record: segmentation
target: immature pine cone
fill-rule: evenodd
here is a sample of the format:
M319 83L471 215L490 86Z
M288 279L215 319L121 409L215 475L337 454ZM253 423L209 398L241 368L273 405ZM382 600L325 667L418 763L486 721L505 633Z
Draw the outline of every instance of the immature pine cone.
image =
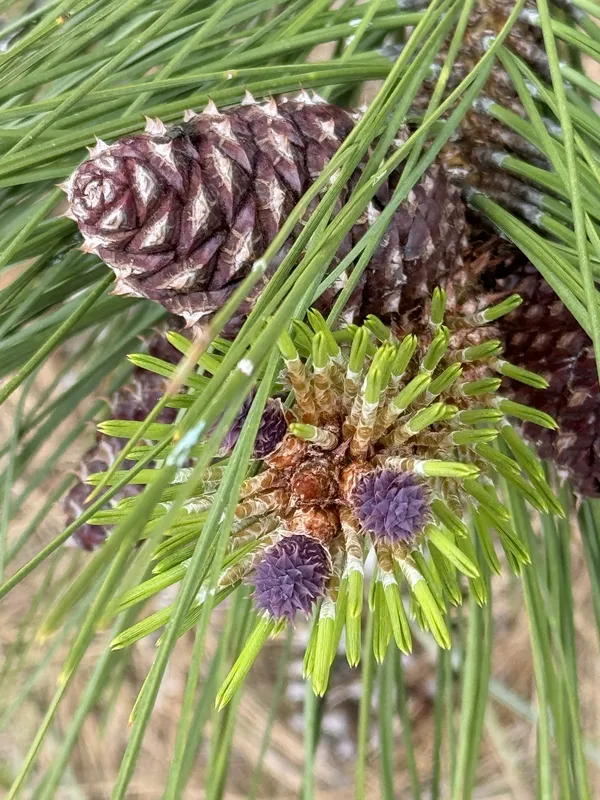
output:
M82 458L77 481L63 499L63 507L66 513L66 522L68 526L84 512L86 499L92 488L85 482L89 475L108 470L126 444L127 440L97 432L95 444L86 452ZM157 374L135 366L130 380L115 393L111 399L111 416L115 419L143 421L163 395L164 387L164 378ZM88 551L94 550L104 542L108 534L106 527L84 523L72 536L71 543ZM162 333L158 334L149 342L148 353L169 363L177 363L182 355L171 346ZM125 486L113 499L113 504L126 497L135 496L144 486L133 484ZM175 420L176 410L169 408L164 408L157 417L156 422L169 423ZM123 465L124 470L133 466L133 462L125 461Z
M118 278L115 293L150 298L193 325L219 309L275 237L295 204L320 174L352 129L356 116L303 92L295 99L257 103L248 95L242 105L221 111L211 102L201 114L186 112L183 125L167 128L159 121L149 120L145 133L124 138L109 146L100 141L64 186L70 202L69 216L76 220L85 239L83 250L96 253L114 270ZM355 310L389 315L426 297L434 286L442 284L449 269L460 257L464 243L465 221L459 193L448 182L442 166L434 164L415 187L394 216L349 306ZM341 259L363 235L386 204L401 175L398 171L382 186L366 212L343 240L336 258ZM343 206L360 176L362 165L352 176L339 199ZM302 228L300 224L269 268L274 270ZM344 276L321 301L327 307L344 282ZM253 302L251 297L239 313L246 314Z
M287 422L284 408L281 400L271 398L265 405L253 447L253 457L257 459L263 459L275 450L283 438L287 430ZM254 390L245 400L232 425L222 442L219 455L229 454L236 444L238 440L255 395Z

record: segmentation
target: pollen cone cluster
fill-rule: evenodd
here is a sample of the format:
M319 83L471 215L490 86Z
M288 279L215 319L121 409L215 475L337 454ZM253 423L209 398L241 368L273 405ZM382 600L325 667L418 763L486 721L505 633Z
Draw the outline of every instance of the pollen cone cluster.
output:
M221 111L211 102L201 114L187 112L183 124L168 128L158 121L149 121L144 134L126 137L108 146L100 141L64 186L70 203L69 215L76 220L84 237L84 250L98 254L118 275L115 293L150 298L192 325L204 320L220 308L273 240L300 198L317 178L353 128L357 116L303 92L294 99L256 103L249 95L241 105ZM372 312L390 314L423 299L461 258L466 227L459 192L449 184L442 166L433 164L394 215L349 305L359 316ZM344 238L332 267L352 249L384 208L400 176L397 172L381 187L364 214ZM361 175L362 164L351 178L338 199L338 210L347 200ZM269 268L273 272L301 229L300 223ZM344 283L343 276L321 302L329 306ZM242 316L249 310L262 284L239 312ZM318 197L307 211L307 216L315 207Z
M443 617L448 604L462 603L464 579L479 602L486 602L486 588L481 559L493 572L501 569L495 549L496 539L515 572L528 560L527 548L493 489L492 479L502 475L538 510L563 513L546 482L540 462L507 421L508 415L554 429L551 416L496 395L503 376L543 389L545 380L504 360L501 343L495 337L497 321L521 303L515 294L489 309L462 316L445 309L446 293L437 289L419 321L393 332L372 314L361 327L350 325L332 334L318 311L308 312L308 324L299 321L278 341L286 370L279 380L293 391L294 403L286 413L278 401L269 401L263 419L264 455L255 473L242 484L230 534L227 564L219 578L214 602L218 603L242 583L251 583L259 620L248 647L255 655L257 642L294 620L297 613L317 616L304 667L318 693L325 691L331 665L344 627L349 664L359 662L366 558L373 551L377 567L369 592L376 622L375 655L382 659L391 638L406 653L412 648L408 613L445 648L451 644ZM162 587L181 580L226 465L218 461L195 479L192 495L156 553L156 571ZM114 644L120 648L161 626L169 614L161 611L125 632ZM114 609L123 610L157 589L156 576L119 599ZM92 525L117 519L131 501L125 499L114 509L94 516ZM194 625L209 588L202 588L185 624ZM179 468L173 482L179 484L191 477L193 468ZM239 673L235 667L221 700L225 703ZM465 521L470 517L475 521L478 542L472 538ZM233 426L237 430L248 409L245 405ZM174 496L168 488L162 499Z

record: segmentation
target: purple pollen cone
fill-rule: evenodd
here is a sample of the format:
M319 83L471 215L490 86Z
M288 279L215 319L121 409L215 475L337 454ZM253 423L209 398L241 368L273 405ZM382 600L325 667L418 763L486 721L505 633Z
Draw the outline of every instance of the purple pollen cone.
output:
M409 473L399 473L385 469L378 469L366 475L359 481L353 496L354 510L362 526L375 537L394 542L408 541L422 529L429 514L429 506L426 488Z
M280 400L269 400L265 406L255 441L253 451L254 458L259 459L264 459L276 449L286 434L288 425L285 417L285 413L283 405Z
M298 610L308 614L316 600L323 594L326 582L331 573L330 557L324 546L314 539L299 533L285 538L265 551L263 559L256 568L254 581L256 607L277 619L286 618L291 621Z
M263 459L275 451L287 432L287 423L283 405L279 399L271 399L266 403L258 429L253 450L253 459ZM223 440L220 451L223 455L229 453L238 441L242 428L255 395L253 391L245 400L232 425Z

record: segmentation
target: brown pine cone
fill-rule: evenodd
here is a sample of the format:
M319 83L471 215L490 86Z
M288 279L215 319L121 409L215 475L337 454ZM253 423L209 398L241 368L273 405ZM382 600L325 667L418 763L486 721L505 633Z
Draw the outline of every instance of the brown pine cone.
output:
M66 515L66 524L70 525L86 509L85 502L92 488L85 481L89 475L108 470L128 440L110 436L97 432L95 444L84 454L78 474L78 479L63 499L63 505ZM133 368L130 381L116 392L111 399L111 416L115 419L143 421L163 395L164 389L164 378L159 375L138 367ZM106 527L85 523L72 535L71 544L88 551L94 550L104 542L108 534ZM148 354L176 364L182 355L168 343L163 334L157 334L149 343ZM112 500L113 504L122 499L138 494L143 487L139 485L126 485ZM164 408L155 421L167 423L174 421L176 414L176 409ZM133 462L126 460L123 464L124 469L134 466Z
M496 61L484 88L463 119L451 141L444 148L441 156L455 182L480 187L493 197L497 182L503 183L505 176L498 163L504 153L514 154L531 164L544 168L548 167L547 159L536 147L523 137L501 123L489 113L490 104L496 103L521 117L527 117L509 75L500 61ZM489 48L491 42L501 30L515 7L515 0L477 0L446 87L446 94L450 93L473 69ZM545 82L550 83L550 72L541 29L537 21L537 10L534 0L528 0L525 7L513 25L503 45L520 58ZM441 67L446 58L450 37L442 47L431 77L424 84L414 103L415 109L422 112L427 107ZM568 3L558 2L567 14L576 14L578 10ZM386 52L395 59L399 46L393 44ZM554 123L547 121L550 128Z
M560 426L557 433L525 423L524 432L536 445L540 456L551 459L581 495L600 496L600 405L597 375L591 341L536 269L516 247L489 232L481 231L482 219L472 220L467 216L473 225L470 235L470 252L465 259L465 266L454 271L450 285L453 294L472 305L486 305L516 291L525 301L516 311L497 322L498 335L504 339L506 359L516 364L542 374L551 382L549 390L539 390L505 379L506 396L552 414ZM514 154L528 163L547 168L547 162L532 144L490 116L487 109L493 101L522 117L525 113L512 83L501 63L497 62L483 91L463 120L457 133L441 154L450 176L457 185L475 186L502 206L530 221L535 219L543 194L502 170L504 154ZM459 83L488 49L490 38L497 35L515 6L514 0L478 0L448 84L448 92ZM523 59L542 80L549 81L548 63L540 28L536 23L536 5L530 0L505 41L505 46ZM418 108L425 109L436 81L425 84L416 102ZM581 13L568 2L559 2L560 7L569 15ZM439 63L443 63L446 47L440 52Z
M220 112L212 102L200 115L187 111L183 125L166 128L160 121L149 121L145 133L121 139L110 146L100 142L64 186L70 201L70 215L76 220L85 239L83 249L96 253L117 273L116 293L151 298L192 325L216 312L272 241L298 200L316 179L352 129L356 116L302 92L296 99L256 103L249 96L243 104ZM435 165L427 172L395 214L350 305L363 314L373 312L389 314L429 294L461 256L465 231L463 204L456 189L449 184L442 165ZM343 240L336 258L340 260L367 231L370 223L384 208L398 180L399 172L382 186L365 214ZM354 173L339 199L344 204L359 178L362 166ZM302 228L300 224L271 267L275 269ZM344 282L344 276L322 301L329 306ZM253 302L250 298L240 313L247 313Z
M585 332L534 266L512 244L484 233L484 242L479 249L475 248L477 268L472 277L479 280L480 299L485 298L485 305L515 292L521 295L524 302L518 309L496 322L499 334L505 344L505 356L510 362L543 375L551 383L547 390L538 390L505 378L505 394L512 399L551 414L560 426L556 432L527 423L523 425L524 434L536 444L539 456L552 460L563 476L568 477L578 494L591 497L600 497L600 391L592 343Z

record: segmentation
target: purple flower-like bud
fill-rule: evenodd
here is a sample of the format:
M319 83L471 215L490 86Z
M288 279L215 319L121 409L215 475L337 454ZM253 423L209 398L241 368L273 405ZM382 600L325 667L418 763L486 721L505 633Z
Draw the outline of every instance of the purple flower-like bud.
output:
M266 403L259 426L253 450L253 457L257 459L264 459L274 451L283 439L287 430L287 425L284 408L280 400L272 399ZM254 397L255 392L251 392L242 405L231 427L224 438L220 450L220 454L225 455L231 451L237 442Z
M429 515L428 493L424 485L420 483L409 473L399 473L386 469L377 469L361 478L354 492L353 499L354 510L362 526L375 537L393 542L408 541L422 529Z
M275 399L268 401L263 412L261 420L254 445L253 454L254 458L259 459L263 459L274 452L283 439L287 431L287 424L284 407L280 400Z
M257 608L264 610L272 617L279 619L284 617L291 621L297 611L309 613L314 602L323 594L326 582L331 573L331 563L329 555L324 546L314 539L301 534L284 538L276 544L265 551L264 557L255 570L255 598Z

